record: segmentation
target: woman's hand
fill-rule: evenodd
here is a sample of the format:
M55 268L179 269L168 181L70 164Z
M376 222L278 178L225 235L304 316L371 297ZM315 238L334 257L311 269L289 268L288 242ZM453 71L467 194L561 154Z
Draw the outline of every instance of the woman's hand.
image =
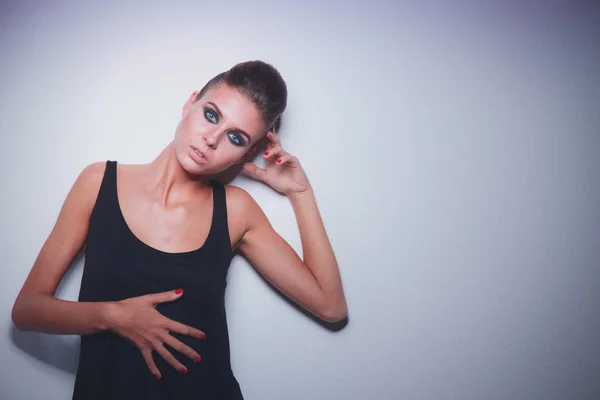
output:
M187 368L176 359L163 345L165 343L187 356L196 362L200 361L200 356L191 348L170 335L170 331L204 340L206 335L199 330L169 319L158 312L155 308L157 304L174 301L182 297L183 291L179 290L147 295L127 299L113 303L114 307L110 312L108 329L117 333L134 344L139 349L149 368L156 378L160 379L161 375L152 357L153 349L159 354L170 364L182 373L187 373Z
M256 178L266 183L279 192L287 195L301 193L311 188L310 184L306 175L297 157L293 156L285 151L281 146L279 138L270 130L266 135L268 142L266 151L263 155L267 163L266 169L262 169L251 163L245 163L243 166L244 170L248 172Z

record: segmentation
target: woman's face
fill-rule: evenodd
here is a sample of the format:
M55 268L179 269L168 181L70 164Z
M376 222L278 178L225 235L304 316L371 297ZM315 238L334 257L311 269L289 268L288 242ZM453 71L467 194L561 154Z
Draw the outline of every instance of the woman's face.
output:
M174 142L175 154L181 165L188 173L196 175L209 175L216 174L225 170L242 159L265 134L265 125L256 106L236 89L223 84L219 84L214 86L205 93L203 97L194 102L196 94L192 94L184 106L182 119L177 127Z

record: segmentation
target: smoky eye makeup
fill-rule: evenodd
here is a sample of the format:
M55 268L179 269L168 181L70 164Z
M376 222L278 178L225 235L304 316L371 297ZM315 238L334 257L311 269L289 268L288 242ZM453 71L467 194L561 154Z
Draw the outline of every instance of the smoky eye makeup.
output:
M208 121L212 123L218 123L219 119L218 115L215 111L208 107L205 107L204 110L204 116L207 120Z
M234 131L228 131L227 135L231 143L237 146L244 146L246 143L246 141L242 135ZM211 123L215 124L219 122L219 118L218 113L214 110L208 107L204 107L204 115L205 119Z
M243 146L245 145L245 141L242 135L238 134L238 133L233 131L229 131L227 134L230 140L234 145L239 146Z

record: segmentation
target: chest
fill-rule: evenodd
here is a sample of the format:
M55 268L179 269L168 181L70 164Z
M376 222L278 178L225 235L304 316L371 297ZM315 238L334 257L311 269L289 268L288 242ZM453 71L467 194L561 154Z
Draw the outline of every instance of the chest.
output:
M124 177L117 182L117 196L119 210L127 227L136 238L148 246L166 253L178 253L194 251L204 245L214 224L215 206L216 208L214 190L210 188L196 197L182 202L175 201L170 204L165 204L152 196L133 182ZM227 218L228 231L230 242L233 248L243 234L243 221Z

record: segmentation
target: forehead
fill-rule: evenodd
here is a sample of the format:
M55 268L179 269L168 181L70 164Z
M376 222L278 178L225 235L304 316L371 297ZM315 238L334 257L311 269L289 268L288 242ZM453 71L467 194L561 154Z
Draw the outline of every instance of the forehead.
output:
M219 84L210 88L198 102L202 105L206 105L208 102L215 104L218 109L222 114L221 121L233 127L241 129L250 135L253 139L258 140L262 135L264 129L262 117L257 107L245 96L236 89L232 88L225 84Z

